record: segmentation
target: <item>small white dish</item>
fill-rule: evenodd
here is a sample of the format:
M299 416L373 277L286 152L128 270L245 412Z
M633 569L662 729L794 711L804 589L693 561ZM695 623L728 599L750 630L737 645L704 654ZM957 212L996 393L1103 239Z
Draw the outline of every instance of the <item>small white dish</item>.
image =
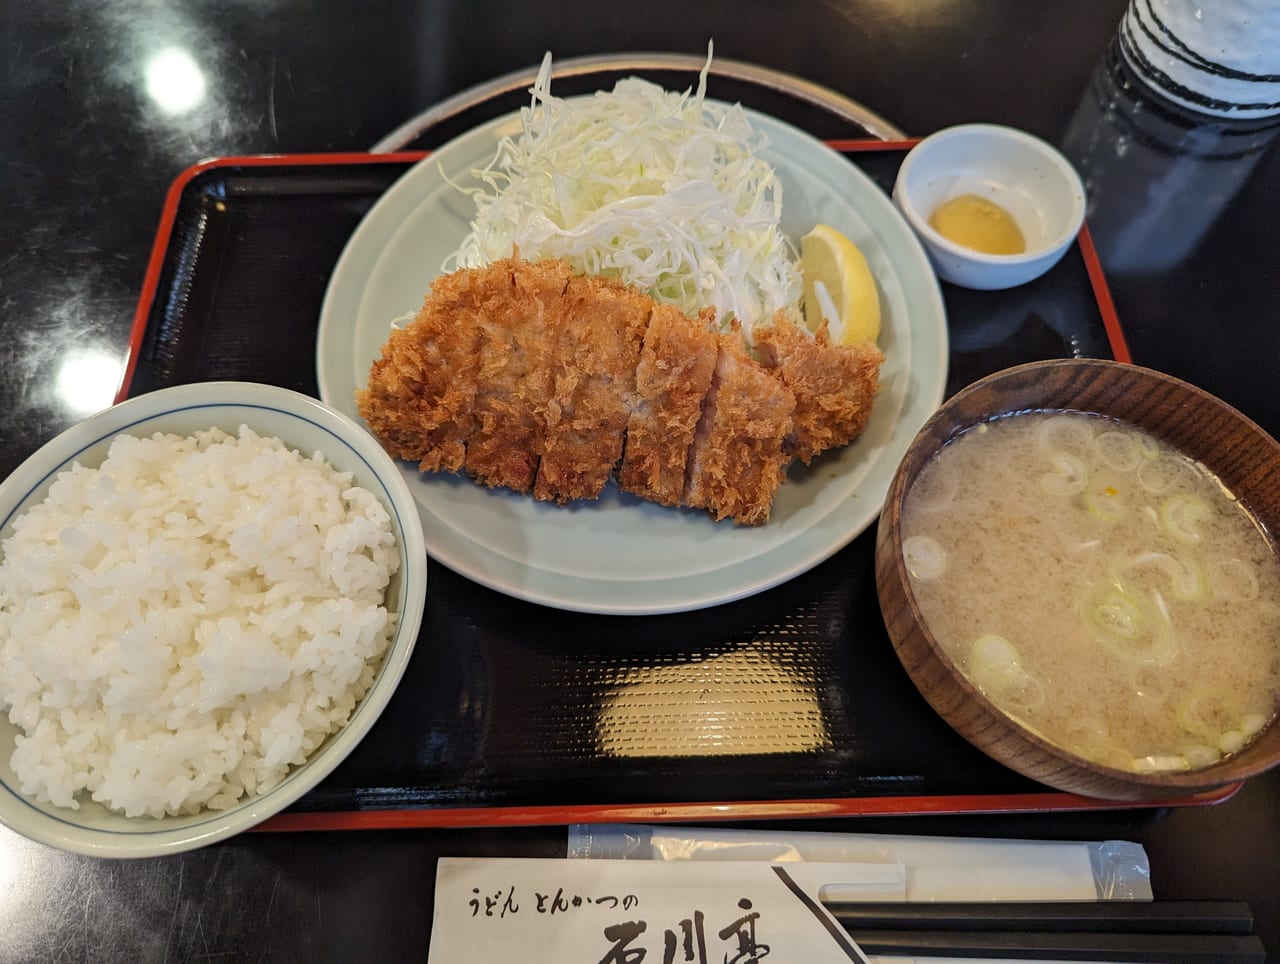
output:
M1026 132L998 125L972 124L942 129L919 142L908 154L900 168L893 192L894 202L924 245L939 278L970 289L991 290L1015 287L1041 276L1058 262L1079 233L1084 220L1085 192L1080 178L1068 160L1053 147ZM964 194L973 194L997 204L1012 216L1026 240L1026 250L1021 254L1003 255L983 253L961 245L943 236L928 223L932 214L942 203Z
M273 436L307 456L319 451L334 468L352 473L354 483L370 490L389 512L400 554L400 566L386 592L386 606L401 615L376 679L347 722L274 788L223 811L208 810L189 816L127 818L84 798L77 810L42 803L22 794L10 761L20 729L0 714L0 823L29 838L68 851L100 857L146 857L186 851L218 841L252 827L293 803L330 773L358 744L380 715L400 681L416 642L425 606L427 561L421 520L413 498L397 466L363 427L325 404L301 393L254 383L208 382L163 389L130 399L87 418L44 445L0 483L0 539L10 535L15 517L45 498L56 475L75 461L90 467L104 460L111 440L120 434L146 435L161 431L187 435L216 426L234 434L243 423L262 436Z

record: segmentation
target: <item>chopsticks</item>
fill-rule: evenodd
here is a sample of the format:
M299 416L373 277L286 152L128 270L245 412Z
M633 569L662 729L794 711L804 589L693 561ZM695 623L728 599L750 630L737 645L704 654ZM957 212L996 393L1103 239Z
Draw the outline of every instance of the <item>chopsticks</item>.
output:
M1240 964L1266 964L1266 954L1261 940L1255 936L1184 934L1110 934L1037 932L1031 933L959 931L861 931L854 929L848 933L865 954L952 957L976 957L992 959L1091 961L1175 964L1207 964L1211 962L1236 962Z
M1247 904L1231 901L1104 901L1088 902L931 903L927 902L827 902L826 907L867 954L1134 962L1232 962L1265 964L1266 952L1260 938L1252 935L1253 919Z
M1111 901L1007 902L831 902L823 904L845 926L872 927L876 929L963 930L1028 930L1140 932L1179 934L1195 933L1245 935L1252 932L1253 918L1247 903L1230 901Z

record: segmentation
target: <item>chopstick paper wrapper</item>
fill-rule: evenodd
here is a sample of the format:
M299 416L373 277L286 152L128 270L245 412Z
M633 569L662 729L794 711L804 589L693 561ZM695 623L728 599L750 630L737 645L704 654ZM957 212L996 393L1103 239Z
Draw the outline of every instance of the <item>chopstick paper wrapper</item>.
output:
M555 961L624 964L671 961L705 964L770 960L825 964L870 964L851 936L823 905L862 900L902 901L907 873L900 864L673 863L654 861L570 861L554 859L442 858L438 861L429 960L441 964L460 961Z
M907 901L1045 901L1152 900L1148 857L1140 845L1124 841L1067 842L794 831L767 831L634 825L576 825L569 827L568 850L570 858L644 859L672 861L745 860L780 862L811 862L902 863L907 869Z

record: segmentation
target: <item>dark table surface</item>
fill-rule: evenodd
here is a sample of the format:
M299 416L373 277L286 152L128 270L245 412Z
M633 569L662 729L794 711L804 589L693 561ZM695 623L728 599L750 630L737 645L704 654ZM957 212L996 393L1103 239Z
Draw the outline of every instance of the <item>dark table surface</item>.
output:
M710 37L719 56L778 68L842 92L914 135L968 120L1020 126L1064 147L1085 175L1091 194L1090 222L1134 361L1184 378L1228 400L1274 435L1280 433L1275 364L1280 355L1280 157L1258 125L1200 125L1174 112L1116 109L1103 61L1125 0L886 3L882 1L595 4L320 2L316 0L68 0L57 3L0 1L0 478L46 440L113 398L164 193L176 175L201 158L236 154L365 150L407 119L464 88L537 62L547 49L560 58L621 51L703 53ZM421 960L428 942L435 860L440 855L556 855L564 853L564 827L250 834L186 855L124 863L64 855L0 829L0 960ZM1155 896L1248 900L1271 954L1280 956L1280 772L1271 772L1214 807L1076 813L858 819L797 824L802 829L1138 841L1149 851ZM204 77L203 97L186 111L166 112L163 91L148 93L147 63L170 47L188 51Z

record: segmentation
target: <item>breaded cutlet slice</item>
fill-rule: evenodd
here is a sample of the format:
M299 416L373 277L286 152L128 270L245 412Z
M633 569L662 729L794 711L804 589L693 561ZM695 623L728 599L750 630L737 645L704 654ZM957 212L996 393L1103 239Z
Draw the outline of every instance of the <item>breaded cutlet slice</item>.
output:
M718 355L712 382L690 453L684 501L688 506L708 509L717 521L730 516L738 523L757 525L768 522L774 497L784 478L789 459L783 454L783 439L791 430L796 400L789 390L750 357L740 335L736 330L720 337Z
M563 296L573 272L564 261L529 262L510 257L479 269L484 297L477 300L475 313L454 319L459 326L479 328L477 386L474 403L475 426L467 442L463 467L475 480L490 487L506 487L523 494L531 491L546 438L547 409L553 394L553 362L564 321Z
M479 371L480 328L473 323L489 293L483 275L477 271L462 271L436 278L415 318L403 328L393 329L371 368L366 388L356 391L357 410L391 456L416 462L422 471L458 471L464 463L467 441L476 426L474 411Z
M884 355L874 344L842 345L830 343L825 322L812 337L779 312L771 327L757 326L753 333L755 348L763 365L791 390L797 401L792 430L784 441L784 452L807 464L820 452L847 444L863 432L871 415Z
M626 442L617 481L623 490L665 505L679 505L683 497L688 455L711 382L718 351L718 336L713 329L714 311L707 309L694 320L672 305L654 303L636 371L636 399L627 424Z
M553 385L545 416L546 426L545 442L533 491L536 498L564 503L572 500L597 498L622 458L625 431L636 392L636 372L653 301L623 283L596 277L574 276L561 299L562 320L559 324L559 338L552 357Z

